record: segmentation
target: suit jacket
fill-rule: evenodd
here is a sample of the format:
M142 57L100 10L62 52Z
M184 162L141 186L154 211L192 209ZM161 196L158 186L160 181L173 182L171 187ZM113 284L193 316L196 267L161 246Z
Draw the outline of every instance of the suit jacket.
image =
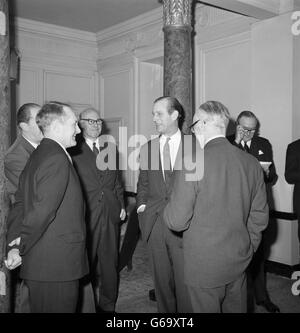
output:
M269 141L266 139L262 137L256 135L252 138L251 142L250 149L249 153L257 159L258 161L263 162L272 162L272 163L269 169L270 171L268 177L264 176L265 182L271 184L269 185L274 185L276 182L278 178L273 158L273 154L272 147ZM243 150L245 150L244 149L241 143L238 146L235 141L235 136L233 135L228 138L229 141L234 145Z
M300 216L300 140L298 140L288 145L286 156L285 173L285 177L286 181L290 184L294 184L293 203L294 211L298 214L296 215Z
M165 221L170 228L177 231L183 231L184 270L185 282L190 285L212 288L224 285L235 280L244 272L260 242L262 230L266 228L268 221L268 210L265 186L262 169L255 158L231 145L226 138L215 138L206 144L204 150L204 174L202 179L197 181L186 181L186 171L176 171L173 190L170 202L166 208L164 214ZM196 153L200 154L199 145Z
M95 252L100 235L94 232L100 222L103 224L109 223L116 224L120 223L120 209L125 207L124 203L123 190L120 179L120 175L118 170L99 170L96 165L96 157L83 138L79 136L77 146L69 150L73 160L74 164L79 176L87 206L86 215L87 220L88 233L92 236L93 240L89 240L94 243L93 247Z
M143 204L147 205L145 211L139 214L139 224L142 236L145 241L147 241L154 225L162 215L164 209L169 200L172 189L173 174L169 183L165 182L163 175L160 153L160 148L159 137L149 141L141 148L140 157L140 172L137 187L137 207ZM181 135L181 142L177 154L174 169L179 168L181 164L184 147L184 135Z
M8 242L15 238L16 233L21 236L20 251L22 259L20 278L39 281L72 281L82 277L88 273L85 240L86 231L84 217L84 204L79 179L73 166L62 147L53 140L45 138L31 155L21 176L18 190L16 194L16 201L9 215L8 222ZM15 215L13 211L22 212L22 214Z
M20 175L24 168L31 153L36 149L21 135L17 137L17 138L13 144L8 150L5 155L4 162L4 169L5 175L8 180L8 184L7 188L9 196L13 198L18 186Z

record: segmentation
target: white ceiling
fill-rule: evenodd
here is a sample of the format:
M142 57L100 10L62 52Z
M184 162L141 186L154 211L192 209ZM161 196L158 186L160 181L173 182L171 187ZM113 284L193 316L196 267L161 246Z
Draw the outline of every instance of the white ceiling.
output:
M134 17L138 15L162 6L157 0L9 0L10 11L13 16L34 20L81 30L93 32L95 33L106 28Z

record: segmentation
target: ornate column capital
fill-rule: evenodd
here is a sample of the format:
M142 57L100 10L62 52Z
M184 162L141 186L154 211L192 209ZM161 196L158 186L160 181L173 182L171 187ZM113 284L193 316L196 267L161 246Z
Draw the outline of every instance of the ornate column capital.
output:
M163 4L163 15L164 27L173 26L180 27L178 26L191 27L191 18L192 4L193 0L162 0Z

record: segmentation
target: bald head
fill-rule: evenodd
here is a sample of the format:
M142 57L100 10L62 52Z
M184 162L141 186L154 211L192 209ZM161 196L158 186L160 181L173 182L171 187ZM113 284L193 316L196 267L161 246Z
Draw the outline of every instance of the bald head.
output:
M96 140L100 135L102 130L102 119L101 119L98 111L92 108L88 108L81 112L79 118L79 123L84 137L92 140Z

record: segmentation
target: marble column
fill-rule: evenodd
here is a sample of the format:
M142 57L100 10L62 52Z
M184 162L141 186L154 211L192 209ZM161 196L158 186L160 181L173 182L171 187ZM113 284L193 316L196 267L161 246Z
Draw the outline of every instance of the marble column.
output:
M164 95L174 96L180 101L184 108L185 112L185 121L183 125L183 131L187 133L188 131L188 127L192 122L193 113L192 112L192 58L191 35L192 29L191 22L192 0L163 0L164 36Z
M6 284L8 284L8 273L3 264L3 258L5 253L6 220L8 212L8 198L6 192L6 183L4 173L4 155L9 146L10 136L10 125L9 127L10 119L10 88L9 65L10 61L9 38L9 27L8 22L9 18L8 11L8 0L0 0L0 77L0 276L0 284L1 282L0 290L3 291L3 281L1 278L5 273ZM9 311L9 306L8 287L4 289L6 296L1 291L0 296L0 313L7 312Z

